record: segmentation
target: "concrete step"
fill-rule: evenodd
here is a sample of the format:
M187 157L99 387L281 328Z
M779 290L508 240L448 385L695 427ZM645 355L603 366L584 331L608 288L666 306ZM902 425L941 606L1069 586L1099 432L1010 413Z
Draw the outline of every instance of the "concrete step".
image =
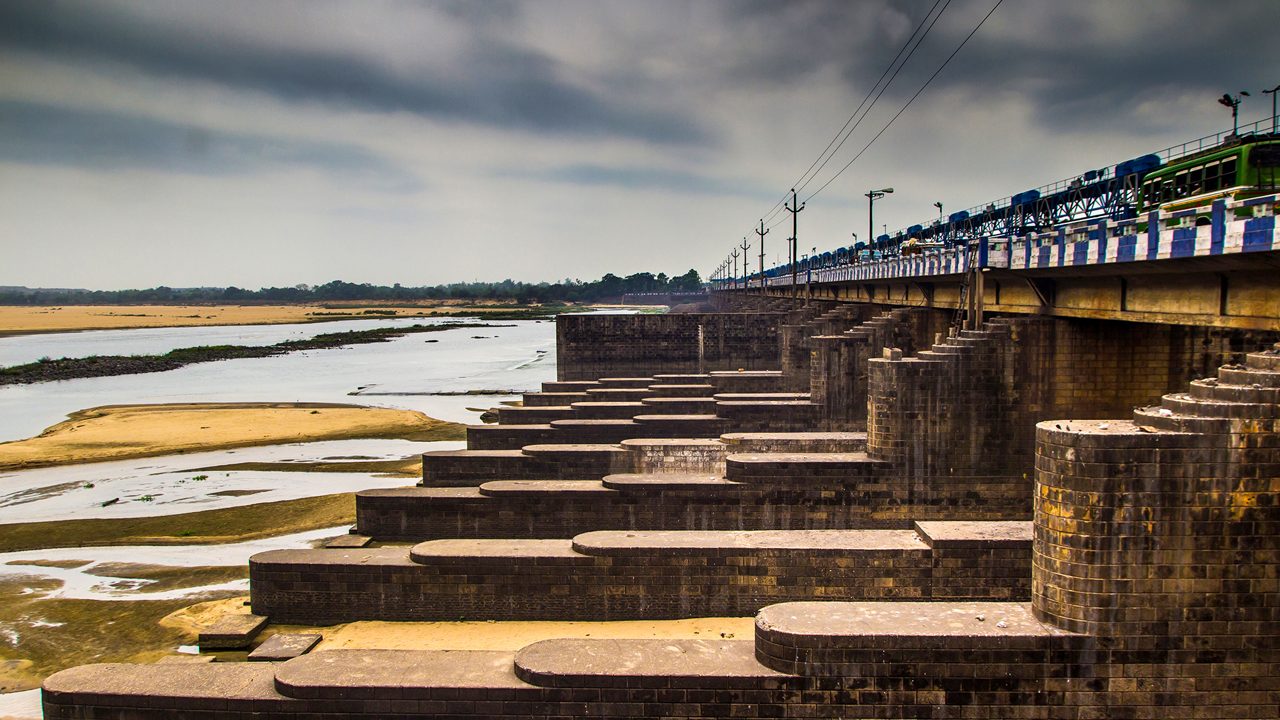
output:
M505 425L518 425L545 424L555 420L573 417L573 411L571 407L567 406L543 406L539 407L501 406L495 408L498 416L498 423Z
M603 388L593 388L587 391L591 401L606 402L633 401L637 402L653 394L646 387L638 388L625 387L619 388Z
M782 401L809 401L811 397L810 393L796 392L775 392L773 393L719 393L713 396L716 401L733 402L754 402L759 401L763 402Z
M782 381L781 371L746 371L740 372L724 371L710 372L710 382L714 387L717 393L730 392L779 392L782 388Z
M825 484L856 484L874 476L887 467L886 463L872 459L864 452L840 453L731 453L726 456L726 478L738 482L758 484L804 485Z
M1257 370L1280 372L1280 344L1276 344L1273 348L1265 351L1254 353L1250 353L1246 355L1246 366L1252 369Z
M632 466L636 472L665 474L674 473L705 472L718 475L723 474L726 446L720 440L708 438L637 438L622 441L621 446L630 452Z
M708 383L709 375L705 374L657 374L653 376L654 384L662 384L681 385L686 384L703 385Z
M574 411L573 418L584 419L630 419L635 415L646 411L646 407L643 403L635 401L596 401L575 402L571 406Z
M598 380L601 388L624 388L641 389L646 388L655 382L654 378L650 377L605 377Z
M1193 397L1209 400L1228 402L1257 403L1280 403L1280 388L1259 387L1223 384L1215 378L1192 380L1189 387L1190 393Z
M574 418L554 421L550 423L556 434L552 437L564 439L556 441L563 443L617 443L629 438L647 436L646 432L632 420L624 419L583 419Z
M1269 403L1230 402L1198 398L1186 393L1172 393L1161 397L1161 406L1170 410L1176 414L1218 418L1274 418L1280 415L1280 406Z
M1159 431L1197 433L1222 434L1230 431L1231 420L1226 418L1216 418L1182 414L1178 414L1167 408L1161 407L1134 408L1132 421L1135 425L1152 428Z
M423 471L421 485L425 487L448 487L475 486L497 479L554 479L558 477L556 464L527 455L520 450L462 450L458 451L437 451L426 453L422 456Z
M720 439L730 453L821 453L862 452L866 450L867 436L866 432L791 432L787 433L731 433L722 435Z
M700 494L704 494L720 492L737 493L743 488L743 484L730 481L716 474L680 473L622 473L605 476L601 482L604 487L623 492L641 493L650 494L663 491L695 491Z
M714 387L706 383L672 384L665 383L649 385L649 389L654 397L711 397L714 391Z
M487 497L500 498L505 497L540 498L553 494L559 497L576 496L594 498L615 493L598 481L588 480L501 480L485 483L478 488L480 494Z
M600 387L599 382L593 380L589 381L549 381L541 383L543 392L585 392L588 388Z
M615 444L601 443L553 444L526 445L521 451L526 455L541 461L556 463L558 478L597 479L615 472L629 470L631 457L629 451Z
M537 393L524 393L523 398L523 407L566 406L578 401L584 401L589 399L589 395L584 392L541 392Z
M647 397L640 402L645 408L645 414L708 415L715 415L716 400L710 397Z
M638 427L639 433L631 437L637 438L716 438L724 432L724 423L720 418L714 415L696 414L698 415L653 414L655 415L637 415L633 419Z
M523 424L471 425L466 428L467 450L501 450L510 449L517 450L527 444L549 442L554 435L550 424Z
M778 432L809 431L818 427L820 407L809 402L800 400L782 401L718 401L716 413L725 421L726 432Z
M1243 366L1228 366L1218 368L1218 381L1224 384L1247 386L1257 385L1263 387L1280 388L1280 371L1247 368Z

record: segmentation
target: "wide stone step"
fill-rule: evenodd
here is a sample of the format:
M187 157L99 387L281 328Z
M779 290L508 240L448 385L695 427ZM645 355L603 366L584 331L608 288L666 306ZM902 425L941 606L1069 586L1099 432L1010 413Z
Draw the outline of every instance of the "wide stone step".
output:
M710 397L714 391L714 386L705 383L697 384L690 383L688 384L653 384L648 387L654 397Z
M621 446L631 453L631 466L638 473L671 473L710 472L718 475L723 473L724 459L727 449L723 443L714 438L635 438L622 441Z
M646 397L641 402L646 408L646 414L701 415L715 415L716 400L709 397L703 398L681 397Z
M584 480L501 480L485 483L478 488L480 494L487 497L501 497L540 498L552 494L561 497L571 496L598 497L615 494L615 490L611 490L598 481Z
M1177 414L1216 418L1273 418L1280 414L1280 406L1268 403L1228 402L1198 398L1186 393L1173 393L1162 396L1161 405Z
M783 379L780 371L746 371L742 372L710 372L710 383L714 386L716 393L731 392L781 392Z
M601 387L597 381L592 380L590 381L549 381L541 383L543 392L584 392L590 388Z
M1246 366L1252 369L1257 370L1280 372L1280 343L1265 351L1254 353L1250 353L1246 355Z
M556 463L558 478L566 478L597 479L613 472L629 470L631 457L629 452L616 444L584 444L541 444L525 446L522 450L523 454L542 461Z
M705 374L655 374L653 378L654 384L683 385L687 384L698 385L707 385L710 375Z
M604 377L597 380L602 388L628 388L641 389L646 388L655 382L654 377Z
M590 396L583 392L540 392L536 393L524 393L523 398L523 407L566 406L578 401L588 400Z
M686 415L674 414L652 414L648 415L637 415L633 419L640 432L632 438L715 438L724 432L724 421L715 415L699 414Z
M573 408L567 406L560 406L524 407L520 406L500 406L496 408L499 424L521 425L538 424L545 424L555 420L568 418L573 416Z
M422 455L422 487L439 487L477 486L488 481L511 478L532 479L550 479L559 477L556 463L527 455L521 450L462 450L458 451L433 451Z
M671 687L695 688L709 692L731 688L766 687L796 691L802 687L801 678L785 675L765 667L755 660L755 644L750 640L631 639L626 640L574 639L554 639L534 643L517 652L514 659L515 675L529 684L553 688L632 688L646 692L669 691ZM658 705L645 704L646 713Z
M550 442L554 435L550 424L507 425L471 425L466 428L467 450L487 450L506 449L517 450L529 444Z
M599 531L580 534L571 540L455 539L425 541L413 546L348 550L277 550L256 554L250 561L251 602L255 613L267 614L280 623L327 624L364 620L525 619L608 620L747 615L773 603L808 599L869 600L946 598L1020 600L1029 597L1031 540L1026 530L1016 530L1016 539L1002 536L1009 531L976 529L971 543L930 548L914 530L669 531ZM957 588L965 588L977 595L957 598Z
M886 463L872 459L864 452L842 453L758 453L730 454L726 456L726 478L743 483L800 485L857 483L866 480L887 467Z
M569 443L617 443L629 438L648 436L646 432L632 419L583 419L574 418L553 421L550 424L556 434L552 437L564 439L556 441L562 444Z
M625 473L605 476L601 482L604 487L623 492L650 494L665 491L695 491L701 494L721 492L736 493L745 487L740 483L736 483L714 474L682 473Z
M1213 378L1192 380L1189 386L1190 394L1194 397L1207 400L1230 402L1273 404L1280 403L1280 388L1245 386L1224 384Z
M865 451L867 442L866 432L783 432L781 433L731 433L722 435L720 439L731 453L826 453L859 452Z
M719 402L808 402L811 398L810 393L794 392L775 392L773 393L719 393L713 396L713 399Z
M1135 408L1132 420L1135 425L1142 427L1149 427L1159 431L1216 434L1230 432L1231 420L1226 418L1216 418L1182 414L1178 414L1167 408L1161 407Z
M638 388L626 387L602 387L600 388L593 388L587 391L590 400L602 402L633 401L637 402L653 394L647 387Z
M643 403L635 401L584 401L571 404L574 411L573 417L583 419L631 419L634 415L645 412L646 407Z
M1280 371L1253 369L1240 366L1224 366L1218 369L1218 379L1221 383L1234 385L1249 386L1256 385L1269 388L1280 388Z
M718 401L716 413L719 417L724 418L727 432L759 432L806 431L815 429L818 425L820 406L804 400L766 400L762 401Z

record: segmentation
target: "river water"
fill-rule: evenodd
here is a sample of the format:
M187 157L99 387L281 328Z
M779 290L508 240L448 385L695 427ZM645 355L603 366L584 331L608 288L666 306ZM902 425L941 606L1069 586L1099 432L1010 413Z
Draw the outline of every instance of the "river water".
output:
M194 402L333 402L415 409L442 420L476 423L480 414L467 408L487 408L555 378L554 321L494 321L508 327L462 328L426 333L413 333L388 342L291 353L279 356L200 363L165 372L0 387L0 442L33 436L76 410L110 404ZM448 321L397 319L325 323L299 326L257 326L80 332L0 338L0 357L18 359L47 356L52 358L113 354L145 354L207 344L266 344L328 332ZM516 391L495 396L441 396L428 394L473 390Z

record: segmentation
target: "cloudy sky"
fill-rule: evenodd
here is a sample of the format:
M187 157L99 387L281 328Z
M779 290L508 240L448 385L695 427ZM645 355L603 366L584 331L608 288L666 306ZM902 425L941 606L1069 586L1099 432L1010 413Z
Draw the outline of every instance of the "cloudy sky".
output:
M605 273L709 271L803 176L924 19L941 12L917 50L837 154L801 191L800 246L830 249L867 230L864 191L890 185L898 191L876 205L876 224L897 228L932 218L935 200L952 212L1230 127L1230 113L1214 101L1225 91L1247 90L1242 119L1270 117L1270 98L1258 92L1280 82L1279 6L1273 1L1006 0L898 120L841 175L814 194L875 136L991 9L996 0L527 0L274 0L4 0L0 2L0 285L108 288L234 284L243 287L346 281L413 285L465 280L595 278ZM769 262L782 250L789 221L765 238Z

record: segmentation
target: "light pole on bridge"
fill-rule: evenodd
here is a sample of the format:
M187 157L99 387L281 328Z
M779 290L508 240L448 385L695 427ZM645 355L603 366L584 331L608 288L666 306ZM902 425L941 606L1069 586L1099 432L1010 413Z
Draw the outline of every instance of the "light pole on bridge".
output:
M1262 90L1263 94L1271 94L1273 107L1272 112L1272 118L1273 122L1272 135L1277 134L1277 110L1276 95L1277 91L1280 91L1280 85L1277 86L1269 90Z
M1224 93L1222 97L1218 99L1219 104L1230 108L1232 112L1233 128L1232 136L1238 135L1238 108L1242 101L1242 96L1249 97L1251 93L1241 90L1239 94L1234 96L1229 93Z
M892 187L876 190L872 190L864 194L869 200L869 209L868 226L869 228L868 241L869 246L874 238L874 201L894 192Z

